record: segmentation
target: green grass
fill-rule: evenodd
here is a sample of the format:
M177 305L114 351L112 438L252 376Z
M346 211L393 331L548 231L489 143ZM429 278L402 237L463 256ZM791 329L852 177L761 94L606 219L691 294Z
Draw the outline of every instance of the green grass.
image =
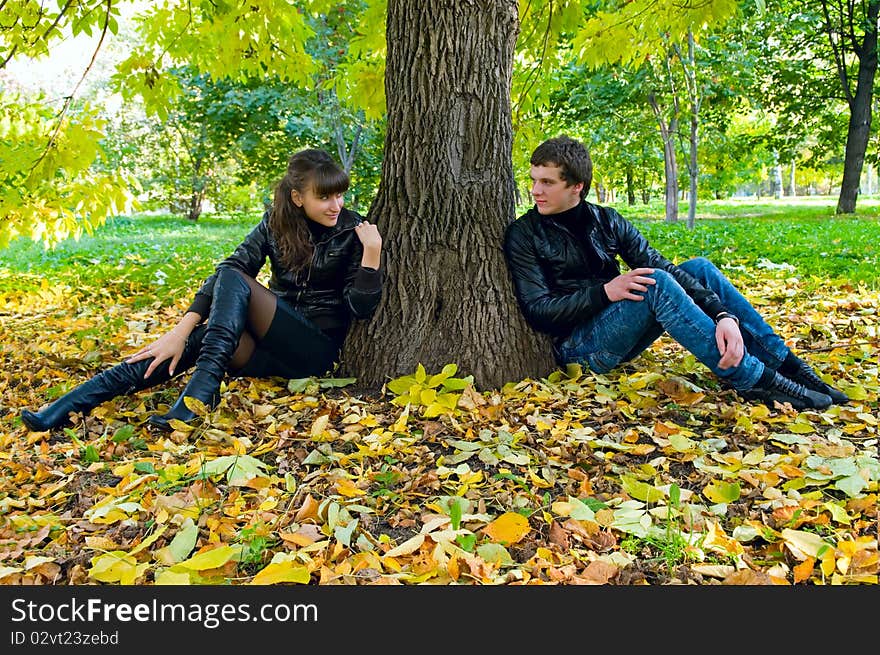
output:
M680 204L681 220L673 224L664 222L662 202L629 206L622 202L611 205L634 222L656 248L674 262L704 255L722 267L734 267L747 275L749 269L782 266L792 275L812 277L832 283L861 282L875 289L880 278L880 202L870 199L860 200L858 215L841 217L834 214L835 199L815 197L782 201L701 201L694 231L686 229L686 203ZM257 222L257 215L233 218L204 215L197 223L167 215L139 215L111 219L93 233L78 240L69 239L50 251L26 239L19 239L0 251L0 291L38 290L45 280L51 284L66 284L74 288L106 284L107 290L138 295L137 305L153 303L158 294L167 302L180 297L189 298L217 261L228 255Z
M215 263L228 255L258 221L260 217L226 218L203 216L197 223L169 215L138 215L110 219L91 235L85 235L78 240L69 239L50 250L27 239L18 239L0 252L0 292L13 288L20 291L38 289L43 278L77 288L103 280L111 281L119 290L144 294L143 303L151 303L159 289L164 289L164 297L190 296L205 277L210 274Z

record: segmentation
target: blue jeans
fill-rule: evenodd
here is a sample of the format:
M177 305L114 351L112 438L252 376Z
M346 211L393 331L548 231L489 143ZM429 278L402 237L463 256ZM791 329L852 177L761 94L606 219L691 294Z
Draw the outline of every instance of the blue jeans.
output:
M717 365L720 357L715 340L715 322L699 308L675 279L664 270L656 269L653 276L657 284L649 285L642 301L623 300L614 302L575 330L557 346L555 355L560 364L581 363L596 373L608 372L617 365L635 358L665 332L683 346L727 384L738 390L751 389L757 382L766 367L777 370L790 351L783 341L725 276L707 258L694 258L679 266L718 295L727 309L739 318L746 353L738 366L720 370Z

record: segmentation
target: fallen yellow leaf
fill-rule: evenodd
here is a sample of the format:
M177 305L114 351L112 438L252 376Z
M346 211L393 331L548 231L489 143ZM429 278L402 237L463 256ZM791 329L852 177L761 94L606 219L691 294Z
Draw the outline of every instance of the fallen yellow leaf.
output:
M489 536L493 542L511 544L519 542L531 529L527 518L519 513L513 512L506 512L487 525L482 531Z

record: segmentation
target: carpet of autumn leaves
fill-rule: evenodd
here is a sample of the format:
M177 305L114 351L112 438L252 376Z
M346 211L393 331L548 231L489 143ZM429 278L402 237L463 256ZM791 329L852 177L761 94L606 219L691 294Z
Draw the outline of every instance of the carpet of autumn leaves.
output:
M61 433L29 433L17 418L21 407L35 408L123 357L175 322L186 302L134 306L135 293L110 281L98 288L40 287L0 294L0 583L44 585L126 584L519 585L663 585L667 584L870 585L878 583L878 479L878 369L880 298L878 290L805 281L766 271L751 271L743 289L794 349L854 399L820 413L744 403L667 337L635 361L605 377L572 369L482 392L468 385L467 371L413 371L411 378L370 390L344 380L228 379L222 402L203 424L167 435L150 432L144 422L151 413L173 402L187 378L108 402Z

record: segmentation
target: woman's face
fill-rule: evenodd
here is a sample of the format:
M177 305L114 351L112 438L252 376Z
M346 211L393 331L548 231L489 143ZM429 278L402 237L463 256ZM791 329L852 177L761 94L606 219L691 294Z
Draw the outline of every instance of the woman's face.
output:
M344 204L344 193L335 193L323 195L317 195L311 185L304 194L294 190L290 193L294 203L303 209L307 217L313 221L327 227L335 226L338 220L339 214Z

